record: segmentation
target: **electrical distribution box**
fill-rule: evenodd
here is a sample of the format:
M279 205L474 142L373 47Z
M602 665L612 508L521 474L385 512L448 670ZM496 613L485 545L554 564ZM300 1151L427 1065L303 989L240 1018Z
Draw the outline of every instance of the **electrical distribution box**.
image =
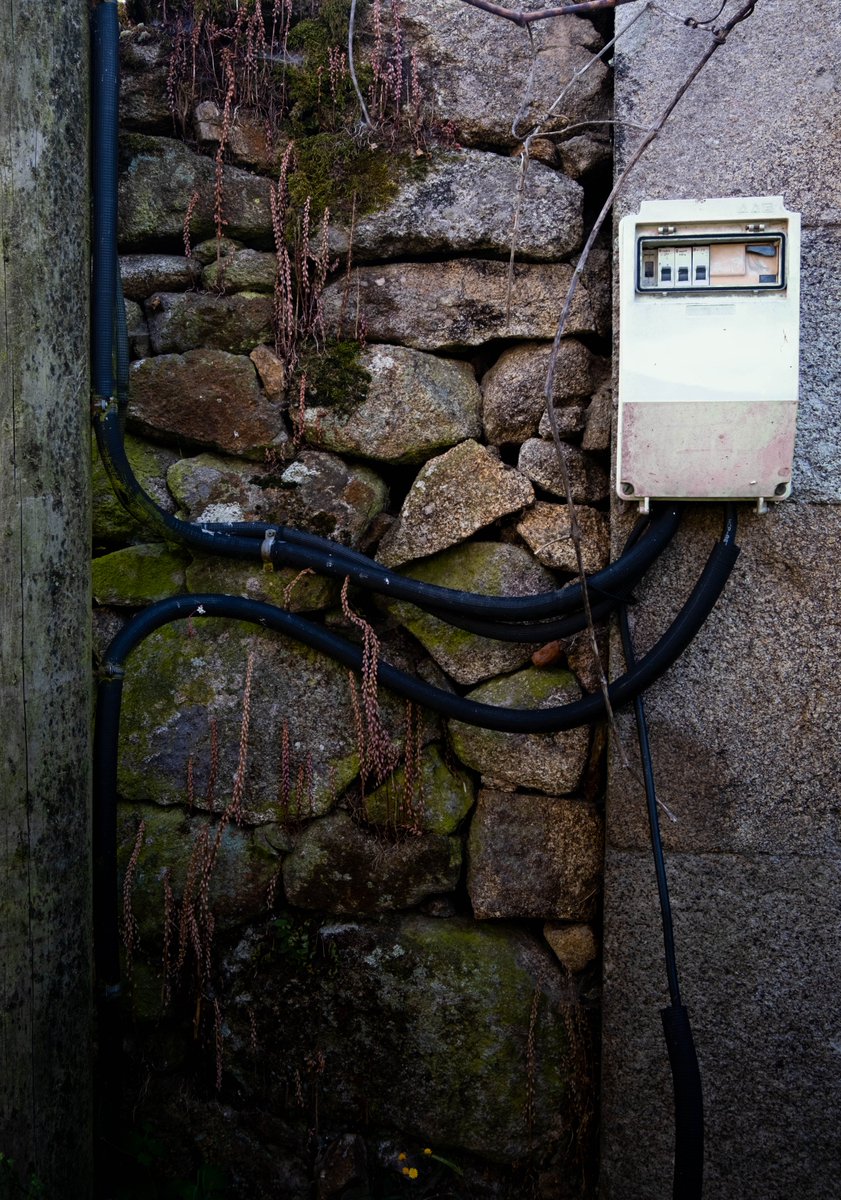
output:
M798 392L800 215L784 208L782 197L642 202L639 213L626 216L619 224L620 284L617 492L625 500L638 500L645 511L650 499L751 499L763 510L766 500L784 500L790 493Z

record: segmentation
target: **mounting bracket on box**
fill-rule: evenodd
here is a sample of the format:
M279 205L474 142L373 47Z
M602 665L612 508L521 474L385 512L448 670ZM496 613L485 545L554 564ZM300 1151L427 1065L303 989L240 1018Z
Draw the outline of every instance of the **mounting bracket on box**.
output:
M647 511L650 499L719 499L755 501L759 512L790 495L798 393L799 355L800 214L786 210L782 197L642 201L639 213L626 215L619 224L620 285L617 494Z

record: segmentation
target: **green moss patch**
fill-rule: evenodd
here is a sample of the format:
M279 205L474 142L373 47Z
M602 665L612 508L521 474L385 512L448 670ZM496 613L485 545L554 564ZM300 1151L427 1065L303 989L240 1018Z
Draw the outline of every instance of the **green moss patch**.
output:
M293 400L297 396L301 377L306 376L306 396L308 404L335 408L341 412L347 412L363 402L367 397L371 376L360 360L361 348L357 341L337 341L333 340L322 347L310 346L302 354L291 393Z
M133 546L104 555L94 560L92 564L93 595L96 602L102 604L137 606L163 599L185 590L186 555L172 550L161 544Z
M350 0L322 0L316 14L298 22L290 32L288 46L291 53L303 55L303 65L288 70L287 83L293 130L298 134L314 133L320 130L346 128L358 116L358 103L349 72L331 71L331 56L342 55L347 48ZM364 93L370 85L370 68L358 62L356 71ZM357 16L361 15L364 5L359 5Z
M396 193L403 159L380 147L374 148L360 144L347 132L322 132L303 138L296 143L297 166L289 181L289 192L293 207L299 209L311 198L313 213L318 218L327 207L334 219L349 221L354 213L358 216L384 207Z

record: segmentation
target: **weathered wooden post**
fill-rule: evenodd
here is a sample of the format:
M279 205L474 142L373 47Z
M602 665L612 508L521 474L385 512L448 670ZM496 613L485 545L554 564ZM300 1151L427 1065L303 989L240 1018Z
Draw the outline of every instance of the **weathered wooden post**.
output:
M86 0L0 0L0 531L0 1011L0 1153L15 1163L0 1162L0 1194L39 1178L46 1196L84 1198L91 1193L91 1063L92 1055L89 807L90 751L88 308L88 16Z

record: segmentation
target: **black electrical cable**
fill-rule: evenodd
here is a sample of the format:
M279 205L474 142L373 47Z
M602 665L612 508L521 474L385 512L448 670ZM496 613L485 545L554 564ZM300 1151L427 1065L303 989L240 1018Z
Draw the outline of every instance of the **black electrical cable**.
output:
M128 403L130 358L129 351L127 322L121 275L118 265L115 286L116 301L115 320L115 392L122 428Z
M136 643L160 625L183 616L216 615L251 621L297 639L351 667L362 668L362 649L324 627L298 615L272 605L245 598L202 594L173 597L149 606L130 621L114 639L105 657L106 671L112 664L119 667ZM393 690L448 717L502 732L558 732L604 717L604 697L598 692L561 707L533 710L506 709L479 703L432 686L382 662L377 666L380 681ZM630 670L609 685L609 698L614 705L628 702L674 663L706 620L731 571L739 552L735 544L722 540L714 545L703 571L689 598L655 646Z
M657 801L647 724L642 694L633 699L647 803L650 832L661 911L667 978L671 1004L660 1011L673 1082L675 1139L672 1200L701 1200L703 1183L704 1122L702 1081L688 1011L682 1003L677 968L672 918L657 807ZM626 663L629 669L633 669L635 658L628 622L627 609L623 606L619 611L620 628Z
M242 523L233 526L235 533L218 524L196 525L165 512L141 489L126 456L118 408L113 405L102 405L93 415L100 455L118 498L135 517L157 528L165 539L179 541L201 551L307 569L339 579L350 578L355 585L432 610L441 617L453 612L481 620L520 622L547 618L555 620L580 608L583 599L581 582L537 596L505 597L479 595L433 585L399 575L353 550L319 536L282 526ZM665 505L651 522L645 535L627 554L587 579L587 588L596 604L608 598L616 608L623 594L632 588L673 537L681 518L681 505ZM255 528L264 534L261 541L250 532ZM563 636L543 631L536 636Z
M672 1200L701 1200L703 1188L704 1124L702 1080L688 1012L682 1002L677 965L672 915L666 872L648 727L642 693L633 700L645 789L650 834L661 914L667 979L671 1004L660 1011L673 1080L675 1123L675 1143ZM636 660L629 624L627 606L619 608L619 622L624 655L628 670L634 671ZM727 507L723 540L733 543L736 535L736 512L733 504Z
M646 796L650 836L654 860L663 934L665 962L668 986L672 1005L681 1005L681 999L677 967L672 916L665 866L648 727L642 694L634 698L633 704L639 744L643 778ZM619 625L624 656L627 669L632 671L637 663L630 630L627 605L622 605L618 611Z
M355 551L314 535L265 523L247 523L194 525L163 511L138 483L126 456L123 435L129 368L128 341L117 253L117 104L119 88L118 25L115 4L99 4L92 14L95 90L94 121L94 312L93 329L94 425L101 458L118 498L136 518L156 529L165 540L183 543L198 551L318 571L379 593L416 604L477 633L502 640L537 641L566 636L585 627L581 582L535 597L486 597L439 587L399 576ZM673 536L679 522L679 507L666 505L652 523L647 535L635 549L586 581L591 604L600 620L617 606Z
M125 310L118 298L117 203L119 68L118 62L119 22L116 0L107 0L92 7L90 18L92 50L92 197L93 205L91 299L91 381L95 404L109 403L115 391L113 344L126 346L125 364L120 349L117 353L117 374L127 371L127 337L121 336L125 328ZM108 997L107 983L101 991L97 1026L98 1068L96 1084L99 1137L104 1145L111 1146L117 1139L119 1114L114 1099L118 1095L122 1037L117 1005L101 1002ZM113 937L110 924L116 922L117 900L114 894L112 914L94 913L94 940ZM124 391L120 378L116 389ZM96 1191L106 1193L99 1183Z
M140 612L116 635L105 654L97 697L95 748L95 910L97 914L97 973L103 991L116 996L119 977L119 950L116 929L117 894L116 877L116 792L117 748L125 661L134 648L155 630L172 621L184 618L223 617L244 620L292 637L357 670L362 668L363 649L316 623L266 603L238 597L190 594L161 601ZM511 733L550 733L589 723L605 715L605 701L600 692L563 706L532 710L508 709L482 704L435 687L380 661L376 667L379 681L398 694L447 717L489 729ZM676 661L700 628L720 595L739 553L735 540L735 522L729 522L721 541L716 543L694 590L661 638L634 666L607 687L611 706L617 707L637 696Z
M426 606L425 611L455 627L485 637L502 641L528 643L542 643L571 636L585 629L588 624L587 612L583 609L573 615L552 621L521 623L509 623L457 616L450 612ZM594 624L604 621L617 609L626 593L630 593L631 588L627 588L619 595L607 598L599 603L591 603L590 615Z

